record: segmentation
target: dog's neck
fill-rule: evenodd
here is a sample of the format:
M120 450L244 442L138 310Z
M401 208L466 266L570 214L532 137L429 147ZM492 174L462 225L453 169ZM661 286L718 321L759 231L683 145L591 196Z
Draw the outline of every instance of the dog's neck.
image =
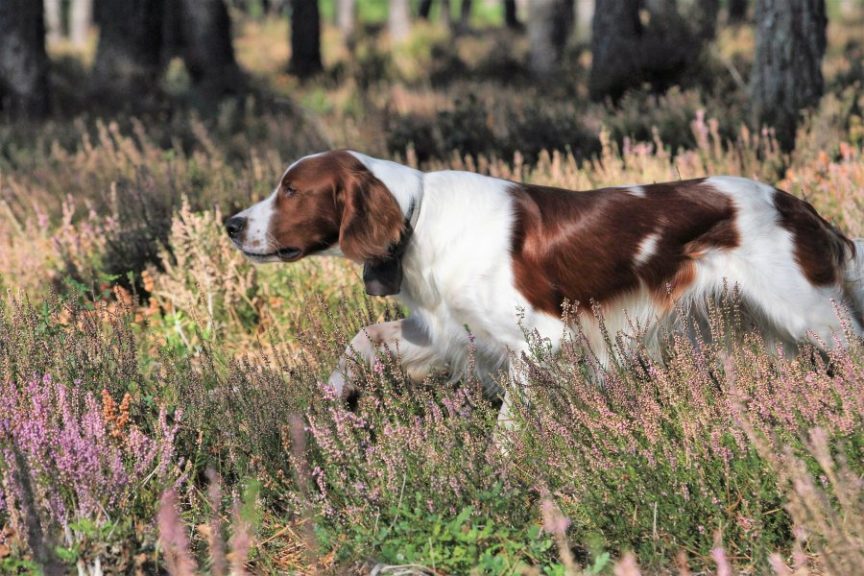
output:
M391 247L393 259L376 262L366 262L364 266L363 279L368 294L381 296L397 294L404 298L410 290L406 283L410 281L403 275L403 268L411 259L408 254L414 235L414 231L420 219L423 196L424 173L420 171L394 162L377 159L355 152L350 152L379 180L387 187L399 206L405 220L403 234L399 244Z

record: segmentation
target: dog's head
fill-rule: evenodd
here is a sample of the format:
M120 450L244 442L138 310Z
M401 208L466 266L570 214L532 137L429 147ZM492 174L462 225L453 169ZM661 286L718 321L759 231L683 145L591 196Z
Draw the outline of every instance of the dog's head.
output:
M305 157L289 166L270 197L225 220L226 230L233 243L253 262L292 262L312 254L340 254L365 265L364 278L368 294L379 295L398 293L401 282L401 250L408 231L402 210L391 192L357 157L346 151L333 151Z

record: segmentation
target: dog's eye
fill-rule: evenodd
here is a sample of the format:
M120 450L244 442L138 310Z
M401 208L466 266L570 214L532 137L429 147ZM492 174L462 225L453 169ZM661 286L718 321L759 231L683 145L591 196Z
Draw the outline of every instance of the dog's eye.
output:
M283 192L286 197L290 197L294 195L296 192L295 188L289 185L285 184L284 186L283 184Z

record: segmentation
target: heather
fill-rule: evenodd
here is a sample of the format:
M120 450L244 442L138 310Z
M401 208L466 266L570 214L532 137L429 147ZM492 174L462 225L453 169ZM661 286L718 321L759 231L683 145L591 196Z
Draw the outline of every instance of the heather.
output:
M753 40L749 27L723 29L700 77L663 93L633 90L615 104L587 101L585 52L571 60L567 86L535 87L523 65L524 44L497 32L452 39L432 25L416 29L403 52L394 52L369 30L359 34L352 59L338 42L325 43L325 58L336 64L324 77L302 83L284 74L284 22L249 20L236 31L237 54L255 87L250 94L213 103L198 101L182 70L168 70L165 100L128 110L85 109L70 87L87 74L77 54L53 55L68 82L56 97L71 117L37 125L9 122L0 131L0 573L44 573L299 574L855 574L864 566L864 386L864 348L782 351L744 329L733 286L696 339L669 332L662 361L609 333L607 344L621 359L598 378L597 362L576 333L557 355L533 334L525 369L529 388L517 397L514 427L496 428L498 403L470 378L453 384L440 374L411 384L388 352L360 373L357 403L345 404L323 385L347 343L362 326L405 315L395 302L364 295L358 267L337 259L315 259L288 266L253 267L234 250L221 228L224 217L268 193L286 164L304 153L345 145L428 169L451 168L576 189L732 173L767 181L805 199L852 237L864 234L864 128L860 65L853 59L861 28L833 20L825 67L828 92L800 126L795 152L782 153L771 130L746 126L746 99L728 69L747 74Z

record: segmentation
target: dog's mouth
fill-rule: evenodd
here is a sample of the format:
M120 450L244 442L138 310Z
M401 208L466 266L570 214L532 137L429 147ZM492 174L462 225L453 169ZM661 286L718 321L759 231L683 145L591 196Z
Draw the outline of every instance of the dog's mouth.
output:
M270 262L274 261L291 262L298 260L303 256L303 249L292 247L284 247L275 251L267 253L258 253L241 250L245 256L251 260L258 262Z

